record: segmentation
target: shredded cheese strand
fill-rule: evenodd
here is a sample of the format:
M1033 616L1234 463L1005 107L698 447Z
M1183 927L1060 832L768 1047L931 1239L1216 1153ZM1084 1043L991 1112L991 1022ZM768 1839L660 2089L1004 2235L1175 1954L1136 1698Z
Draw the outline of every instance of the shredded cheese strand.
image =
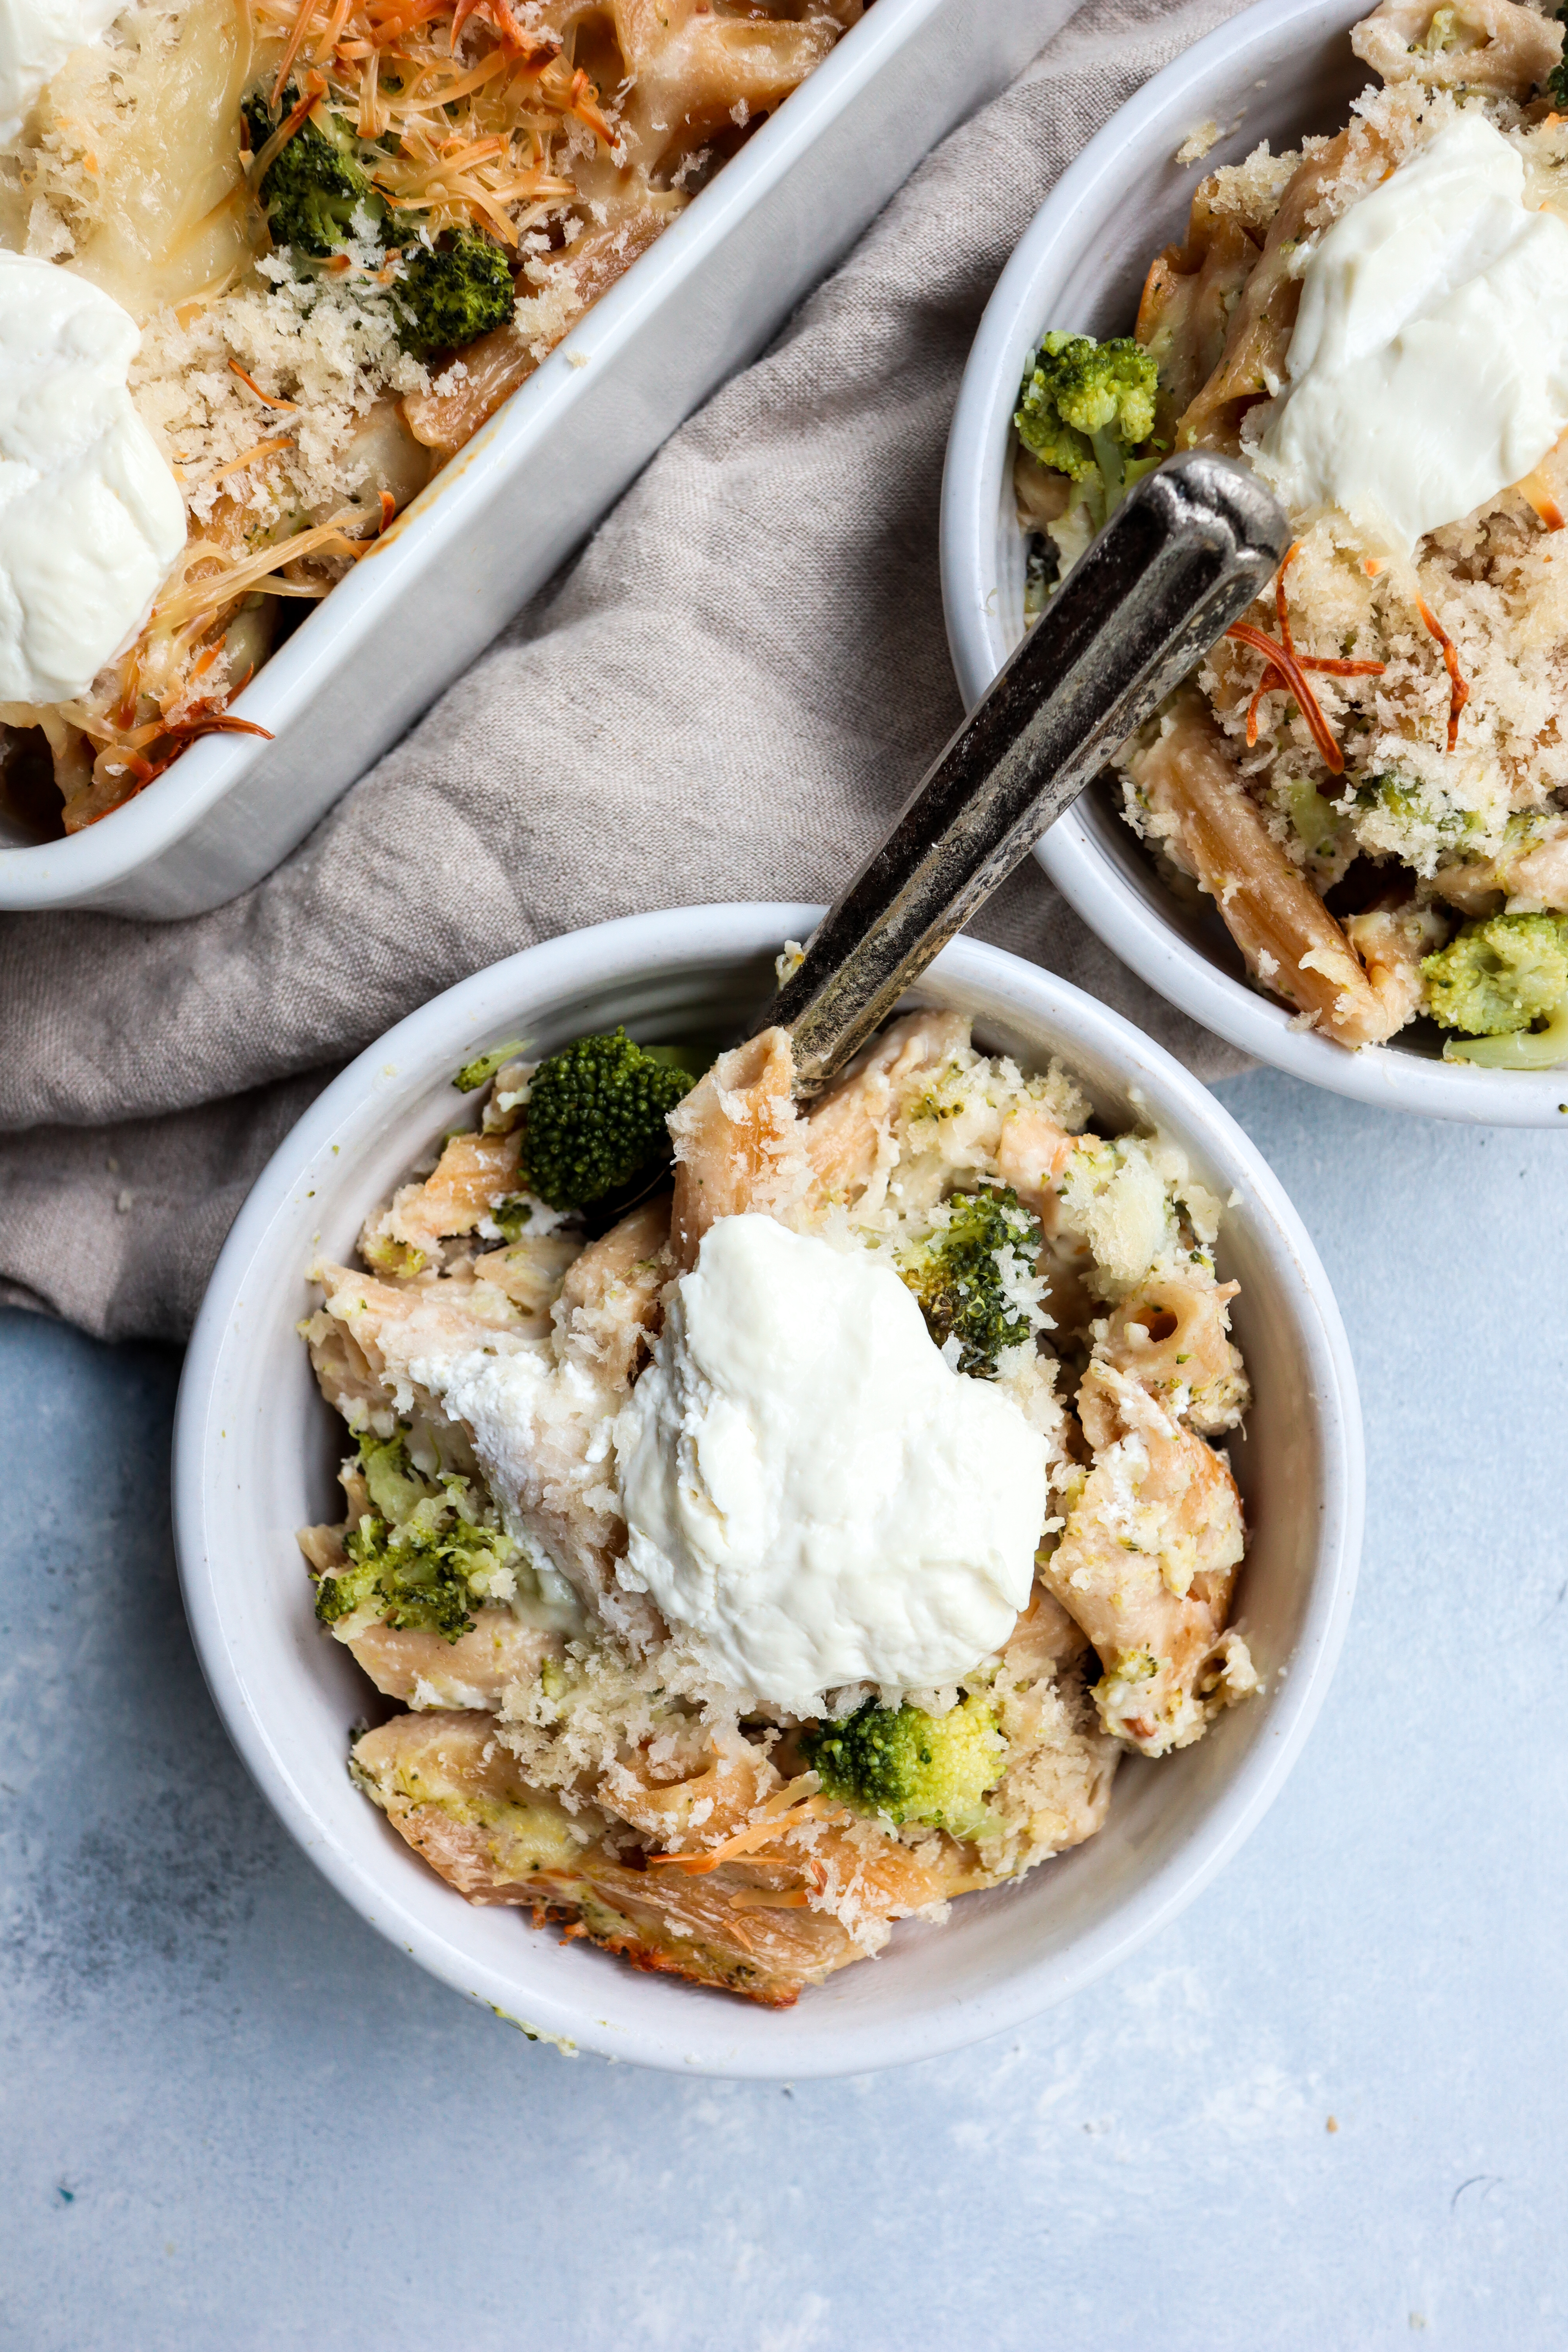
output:
M1450 686L1447 749L1450 754L1456 750L1460 716L1470 696L1470 687L1462 675L1455 643L1433 614L1423 597L1418 594L1416 598L1417 610L1424 625L1440 646Z

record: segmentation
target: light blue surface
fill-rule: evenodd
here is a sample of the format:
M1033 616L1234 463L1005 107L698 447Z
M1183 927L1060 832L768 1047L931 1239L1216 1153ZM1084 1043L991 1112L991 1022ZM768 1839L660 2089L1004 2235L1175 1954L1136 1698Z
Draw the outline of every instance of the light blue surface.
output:
M0 1317L0 1386L9 1492L0 1587L0 2336L5 2352L273 2352L273 2347L673 2347L675 2352L1129 2351L1434 2344L1521 2352L1568 2343L1568 1899L1562 1878L1568 1772L1561 1691L1568 1641L1563 1139L1401 1121L1261 1074L1219 1088L1293 1192L1338 1288L1362 1377L1372 1470L1368 1552L1344 1663L1293 1782L1247 1850L1173 1930L1113 1978L1018 2034L890 2075L783 2090L649 2076L532 2046L415 1970L335 1898L272 1822L234 1759L205 1694L180 1612L168 1533L166 1459L177 1361L152 1348L112 1351L22 1316Z

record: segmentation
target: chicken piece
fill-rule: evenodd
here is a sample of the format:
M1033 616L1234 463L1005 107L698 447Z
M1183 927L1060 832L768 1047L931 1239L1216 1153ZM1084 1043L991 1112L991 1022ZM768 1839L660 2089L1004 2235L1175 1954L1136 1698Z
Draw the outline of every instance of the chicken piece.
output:
M542 1342L521 1329L499 1328L473 1307L478 1286L452 1283L395 1283L326 1261L317 1261L309 1273L325 1293L323 1314L353 1343L352 1358L331 1330L311 1352L319 1369L337 1380L342 1363L359 1364L375 1383L393 1417L387 1431L428 1398L419 1393L409 1367L415 1362L479 1349L498 1353L541 1352ZM337 1395L322 1384L330 1403Z
M397 1412L378 1374L343 1322L321 1307L300 1328L309 1348L312 1369L324 1399L356 1435L368 1430L383 1440L393 1436L397 1425Z
M561 1292L565 1274L585 1246L581 1233L558 1232L532 1237L526 1234L519 1241L475 1258L470 1271L475 1284L489 1284L504 1296L528 1326L542 1333L548 1326L552 1307Z
M742 1827L752 1813L777 1793L784 1783L767 1756L733 1728L722 1726L703 1739L697 1767L674 1779L655 1777L640 1745L637 1753L614 1760L593 1792L601 1805L644 1834L659 1853L698 1853Z
M1205 1436L1237 1426L1251 1400L1241 1353L1228 1336L1227 1303L1239 1290L1238 1283L1217 1284L1207 1270L1192 1265L1162 1268L1110 1308L1104 1339L1096 1342L1093 1357L1131 1378L1177 1417ZM1095 1450L1112 1441L1120 1402L1100 1384L1086 1385L1079 1408L1085 1436Z
M669 1251L671 1201L667 1193L635 1209L575 1259L563 1282L555 1318L565 1351L590 1365L598 1380L617 1393L629 1391L634 1374L660 1320L662 1291L675 1270Z
M1425 985L1421 960L1443 946L1450 926L1436 909L1416 905L1407 887L1384 895L1369 908L1347 919L1344 927L1348 940L1363 966L1370 984L1391 1016L1399 1014L1394 1027L1401 1027L1420 1010Z
M346 1328L398 1414L421 1409L462 1423L510 1533L536 1540L584 1601L639 1654L663 1636L662 1622L647 1598L621 1591L615 1572L626 1542L625 1524L602 1460L605 1426L628 1391L633 1368L658 1314L659 1294L670 1270L665 1249L668 1198L636 1210L575 1260L563 1284L550 1339L542 1341L477 1320L462 1303L483 1286L389 1284L330 1265L314 1270L327 1290L326 1313ZM515 1399L512 1426L484 1438L447 1400L452 1382L465 1381L483 1359L525 1357L528 1391Z
M511 1686L536 1681L546 1659L561 1659L565 1646L561 1637L523 1623L509 1607L490 1603L476 1610L473 1630L450 1643L437 1632L374 1623L348 1632L345 1620L331 1628L382 1694L416 1708L496 1710Z
M889 1130L923 1074L942 1065L969 1044L969 1023L963 1016L932 1010L915 1013L898 1021L858 1055L809 1111L803 1141L812 1174L805 1206L815 1212L833 1202L879 1207L889 1171L898 1156Z
M998 1685L997 1718L1009 1745L1009 1760L1001 1782L989 1800L1009 1832L1005 1867L995 1876L1012 1876L1095 1835L1104 1823L1121 1749L1102 1727L1085 1685L1081 1664L1076 1664L1054 1678L1048 1675L1017 1688L1005 1676ZM989 1862L994 1859L987 1842L980 1851Z
M995 1150L995 1168L1000 1180L1015 1191L1021 1205L1043 1221L1057 1209L1057 1182L1071 1157L1078 1140L1041 1104L1025 1103L1005 1118Z
M1003 1666L1019 1685L1049 1678L1079 1660L1088 1645L1086 1635L1070 1614L1037 1577L1028 1607L1019 1617L1003 1654Z
M1385 966L1365 972L1339 923L1272 835L1243 784L1228 743L1200 695L1188 688L1172 698L1156 740L1132 753L1126 764L1145 805L1137 812L1140 829L1215 900L1251 972L1348 1047L1384 1042L1408 1018L1403 981Z
M1107 1670L1094 1695L1105 1729L1152 1757L1190 1743L1205 1729L1213 1698L1208 1670L1223 1640L1235 1574L1246 1549L1239 1496L1224 1459L1133 1381L1109 1363L1091 1364L1080 1405L1110 1433L1069 1514L1061 1542L1041 1571L1047 1587L1085 1632Z
M1353 53L1389 83L1413 79L1427 87L1500 90L1524 101L1543 84L1563 56L1563 29L1554 19L1514 0L1381 0L1381 5L1351 30Z
M366 1262L382 1271L408 1277L419 1273L441 1240L470 1234L500 1202L519 1189L520 1135L482 1133L454 1136L446 1143L435 1171L425 1181L400 1188L390 1205L365 1221L358 1246Z
M1185 244L1164 248L1150 268L1142 295L1134 339L1155 357L1160 370L1153 433L1163 443L1172 445L1178 422L1219 366L1239 295L1258 259L1261 247L1233 212L1215 206L1215 183L1205 179L1194 194Z
M559 1798L528 1785L489 1717L473 1714L402 1715L358 1740L351 1764L355 1781L386 1813L395 1830L451 1885L473 1903L530 1906L537 1927L552 1918L638 1967L736 1991L766 2006L789 2007L804 1987L862 1957L862 1948L833 1916L806 1904L799 1872L742 1859L706 1869L633 1867L606 1841L606 1817L587 1806L572 1812Z
M695 1265L702 1236L721 1218L753 1211L783 1217L803 1201L814 1179L803 1125L794 1107L794 1060L787 1033L775 1027L722 1055L668 1116L677 1167L670 1234L677 1269L687 1272Z
M1284 380L1286 359L1300 305L1301 286L1295 272L1308 219L1341 173L1350 152L1352 132L1348 128L1300 166L1285 192L1257 264L1248 274L1230 312L1224 349L1217 365L1175 425L1175 447L1205 446L1236 456L1240 450L1240 425L1248 408L1268 395L1269 383Z
M657 180L667 178L682 159L735 122L771 113L814 70L861 12L859 0L836 0L796 21L758 9L730 16L715 12L710 0L611 0L616 37L630 85L622 118L627 138Z
M1506 908L1510 911L1568 911L1568 826L1550 832L1521 851L1494 861L1457 864L1439 868L1426 886L1432 893L1469 919L1481 919Z
M1002 1780L986 1801L1003 1824L1001 1840L987 1838L977 1848L984 1871L974 1884L999 1884L1094 1835L1104 1822L1121 1748L1102 1729L1084 1679L1090 1654L1082 1628L1039 1580L1005 1648L994 1694L998 1724L1008 1742L1008 1760Z

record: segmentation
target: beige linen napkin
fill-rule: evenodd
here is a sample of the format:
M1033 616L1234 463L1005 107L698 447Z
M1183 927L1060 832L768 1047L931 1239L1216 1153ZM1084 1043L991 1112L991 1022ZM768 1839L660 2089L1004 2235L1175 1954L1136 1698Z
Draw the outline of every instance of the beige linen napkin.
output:
M830 899L961 716L944 637L938 572L938 499L945 437L967 350L1000 268L1060 171L1121 100L1192 40L1233 12L1236 0L1091 0L1016 85L934 153L761 361L721 390L658 457L578 560L268 880L219 911L164 927L89 914L9 918L0 934L0 1297L50 1310L106 1336L184 1334L228 1225L268 1154L334 1068L411 1009L475 969L564 929L645 908L727 899ZM1030 860L985 911L977 932L1051 967L1125 1013L1206 1076L1242 1066L1240 1058L1146 991L1082 928Z

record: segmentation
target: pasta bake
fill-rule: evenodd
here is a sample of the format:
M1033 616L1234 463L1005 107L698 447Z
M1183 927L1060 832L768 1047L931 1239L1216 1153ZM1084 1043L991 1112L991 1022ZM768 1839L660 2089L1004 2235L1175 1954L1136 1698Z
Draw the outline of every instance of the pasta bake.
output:
M204 732L249 727L228 706L291 625L329 590L858 20L864 0L134 0L120 12L89 0L16 0L15 53L0 60L0 444L18 488L0 513L0 790L10 815L40 839L81 829L121 806Z
M1289 509L1293 541L1270 590L1118 760L1124 814L1176 892L1212 898L1255 982L1346 1048L1382 1044L1418 1020L1448 1057L1510 1068L1549 1068L1568 1057L1568 82L1560 22L1521 0L1384 0L1349 37L1375 76L1340 131L1211 172L1196 188L1185 239L1152 259L1132 334L1100 344L1053 324L1024 378L1014 479L1029 554L1028 609L1037 611L1136 478L1173 447L1209 446L1251 462Z
M615 1034L581 1040L535 1066L503 1045L458 1075L484 1108L364 1223L354 1265L317 1264L321 1305L301 1328L322 1393L351 1431L343 1518L302 1532L318 1617L382 1696L352 1748L352 1777L403 1838L469 1902L512 1906L631 1961L774 2006L881 1948L900 1916L941 1917L952 1898L1014 1879L1100 1829L1123 1752L1160 1759L1194 1742L1258 1680L1231 1609L1246 1530L1223 1440L1245 1417L1250 1393L1213 1254L1222 1210L1159 1134L1099 1135L1073 1078L978 1052L962 1016L934 1010L898 1019L809 1109L795 1105L788 1035L770 1030L706 1069Z

